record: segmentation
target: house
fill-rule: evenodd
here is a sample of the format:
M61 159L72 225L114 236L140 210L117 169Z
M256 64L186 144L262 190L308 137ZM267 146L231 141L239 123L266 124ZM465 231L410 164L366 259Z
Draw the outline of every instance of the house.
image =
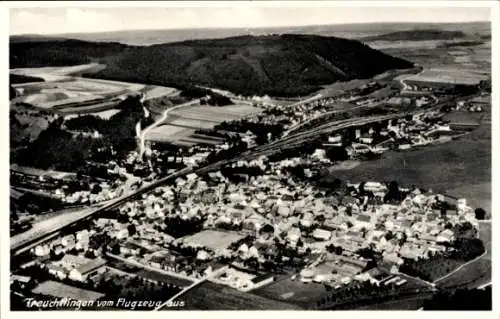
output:
M75 236L73 235L66 235L68 236L64 236L61 240L61 245L66 248L70 249L74 247L76 242L75 240Z
M46 266L49 273L55 276L60 279L64 279L68 277L68 273L67 273L66 269L61 266L54 263L51 263Z
M342 136L340 134L336 134L338 135L330 136L328 138L328 143L341 143L342 141Z
M357 238L355 237L361 238L363 234L362 233L358 231L353 231L351 230L346 233L346 237L350 239L351 238Z
M437 241L437 237L430 234L422 234L420 237L420 239L425 241L429 243L435 243Z
M106 260L100 258L96 258L91 260L91 261L80 266L72 270L69 275L69 278L79 281L85 281L89 278L93 277L98 274L102 273L106 271L106 267L105 266L107 262Z
M481 110L484 110L487 106L491 105L491 97L489 96L478 96L470 100L470 105L473 107L477 108L481 108Z
M392 252L394 253L384 253L383 256L383 261L393 265L395 265L399 266L403 264L403 259L399 257L396 253Z
M373 138L369 137L361 137L358 139L360 143L371 145L373 142Z
M140 251L140 248L132 243L128 242L124 242L120 247L120 253L124 255L139 255Z
M279 216L286 217L290 215L291 213L291 212L290 208L286 206L280 205L277 209L277 213Z
M330 239L332 235L332 232L324 229L316 228L318 229L315 229L312 235L316 240L319 240L326 241Z
M49 256L50 252L50 247L49 249L48 245L39 245L34 248L34 252L35 256L41 257L42 256Z
M87 230L83 230L78 232L77 232L75 237L77 242L86 243L90 242L89 241L90 232Z
M366 236L368 240L369 240L374 243L378 243L380 242L383 237L384 239L385 232L381 230L373 230Z
M23 289L27 287L32 281L32 278L28 276L15 275L11 275L10 278L11 284L16 283Z
M413 247L413 246L406 243L401 248L399 252L399 255L404 258L416 260L420 255L419 251Z
M452 230L448 229L447 229L443 231L436 237L436 241L439 242L449 242L453 241L454 237L454 234Z
M373 228L372 217L371 215L361 214L356 218L355 224L355 228L359 230L360 229L362 228L369 229Z
M296 227L293 227L288 230L287 237L288 241L293 242L291 243L296 243L300 238L301 237L301 233L300 229Z

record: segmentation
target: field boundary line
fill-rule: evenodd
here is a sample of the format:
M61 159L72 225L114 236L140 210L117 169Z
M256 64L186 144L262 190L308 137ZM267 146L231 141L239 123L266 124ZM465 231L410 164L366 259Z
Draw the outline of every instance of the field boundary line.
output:
M485 250L483 253L472 260L469 261L459 266L454 270L447 274L435 280L434 281L433 283L435 284L443 279L444 279L450 276L459 270L466 266L475 262L486 255L488 251L489 250Z

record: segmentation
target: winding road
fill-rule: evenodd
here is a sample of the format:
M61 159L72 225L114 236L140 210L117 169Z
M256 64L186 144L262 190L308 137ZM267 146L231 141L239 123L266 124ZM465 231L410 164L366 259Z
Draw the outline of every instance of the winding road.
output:
M139 159L143 160L142 159L145 149L145 141L147 133L156 127L162 124L167 118L169 113L182 107L184 107L196 104L200 102L200 99L196 99L191 101L190 101L173 107L165 110L162 114L160 118L152 124L144 129L140 134L139 138L140 142Z

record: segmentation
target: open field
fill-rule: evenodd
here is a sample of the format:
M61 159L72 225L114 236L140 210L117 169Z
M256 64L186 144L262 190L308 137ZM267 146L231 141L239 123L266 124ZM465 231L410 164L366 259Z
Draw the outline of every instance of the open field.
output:
M187 118L200 119L200 120L205 119L221 122L225 120L229 120L236 119L246 116L261 113L262 109L246 104L234 104L226 106L217 107L202 105L189 106L184 108L181 108L172 112L172 115L176 115Z
M312 305L318 299L326 295L327 291L323 285L315 282L305 283L301 282L299 278L292 280L290 275L282 277L278 277L277 281L265 286L252 291L251 293L268 298L282 301L297 305L303 308L306 308Z
M486 77L491 73L491 41L487 41L482 44L471 45L470 43L462 42L457 42L453 45L445 41L436 41L435 45L426 45L424 41L416 41L411 50L408 48L409 43L405 43L406 46L396 46L394 45L380 48L383 52L412 61L426 68L450 68L459 70L464 72L481 73Z
M199 286L188 292L183 296L178 299L180 300L184 300L186 304L185 310L299 310L300 308L296 305L268 299L254 294L241 292L232 288L210 282L204 282Z
M179 241L193 245L199 246L203 246L211 249L217 251L227 248L230 244L239 240L245 236L235 232L230 232L210 230L205 230L192 235L188 236L177 239Z
M465 111L457 111L448 113L442 118L445 120L450 121L450 124L475 124L479 125L481 121L481 120L484 116L484 113L476 113L470 112L463 110Z
M331 172L329 179L339 178L346 181L356 182L372 180L379 181L397 181L400 185L409 186L414 185L454 196L465 196L474 207L491 207L491 140L488 133L488 129L480 127L477 133L482 134L475 138L475 132L461 139L447 143L401 152L390 151L384 154L380 159L364 162L350 170L340 170Z
M170 142L182 145L193 145L199 143L215 144L219 142L209 138L205 139L201 136L192 136L197 129L210 129L221 122L235 120L242 118L246 116L261 113L262 109L245 104L236 104L227 106L219 107L200 105L188 106L184 108L180 108L171 112L163 125L160 125L147 132L146 139L159 142Z
M69 67L57 67L14 69L10 70L11 74L32 75L36 74L50 82L19 84L14 86L22 96L16 100L25 102L43 108L52 108L60 104L88 102L94 99L100 99L116 97L129 94L135 92L142 92L146 94L146 99L151 99L163 96L170 96L178 94L179 90L173 88L151 85L97 79L72 77L69 75L76 75L93 71L98 71L106 66L99 64L91 64L87 65L80 65Z
M408 81L431 82L473 85L479 83L479 81L483 80L487 78L483 72L476 70L452 68L432 68L426 69L422 72L416 75L411 76L405 79Z
M66 208L65 208L51 212L45 212L45 213L34 216L34 223L37 223L54 218L58 216L63 215L70 214L74 212L81 211L79 210L90 208L89 205L82 205L80 206L74 206ZM94 204L95 205L91 205L91 207L95 208L99 206Z
M353 310L402 310L400 311L407 310L416 310L422 307L425 301L426 300L431 298L433 294L432 292L425 292L427 293L418 294L406 297L401 299L391 300L386 301L368 305L357 307Z
M117 96L130 93L131 88L121 84L117 83L101 82L96 80L80 79L76 79L54 82L48 82L24 84L16 87L21 94L18 100L39 107L49 109L64 104L90 102L94 100L97 102L107 98L117 97Z
M177 126L169 125L161 125L147 132L145 139L158 142L169 142L174 141L190 136L194 131L194 129Z

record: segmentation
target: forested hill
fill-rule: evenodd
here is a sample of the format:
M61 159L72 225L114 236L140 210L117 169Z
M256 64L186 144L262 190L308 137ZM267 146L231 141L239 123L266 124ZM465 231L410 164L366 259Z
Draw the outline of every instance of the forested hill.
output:
M423 30L407 30L388 33L384 34L373 36L366 37L359 39L364 42L377 41L415 41L438 40L450 40L458 38L463 38L467 35L461 31L451 31L432 29L427 29Z
M137 47L114 43L98 43L73 40L11 43L11 67L50 66L99 62L108 65L105 69L91 76L94 77L172 86L181 86L196 84L224 89L244 95L265 94L281 96L294 96L307 94L317 90L320 86L342 80L350 80L356 78L368 78L388 70L412 67L412 63L383 53L354 40L323 36L282 34L284 35L245 36L208 40L193 40L181 42Z
M49 38L19 37L15 37L10 39L10 49L9 56L10 68L40 67L53 66L67 66L90 63L102 58L110 56L116 56L134 48L130 46L118 43L98 43L69 39L65 40L61 39L51 40Z

